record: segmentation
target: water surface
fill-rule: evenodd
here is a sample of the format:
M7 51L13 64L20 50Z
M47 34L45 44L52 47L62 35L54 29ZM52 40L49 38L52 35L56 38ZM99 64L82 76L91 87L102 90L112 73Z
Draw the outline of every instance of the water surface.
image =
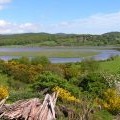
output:
M50 48L36 47L32 48L34 47L30 47L24 48L25 47L21 48L8 48L2 47L1 49L0 47L0 52L28 52L32 51L36 52L41 51L63 51L67 50L67 51L71 50L74 51L91 52L89 51L94 52L99 52L99 54L94 56L89 56L97 60L105 60L112 56L119 55L120 55L120 51L115 50L111 49L104 49L90 48L86 49L88 48ZM49 58L52 63L60 63L75 62L79 62L85 58L56 58L52 57L54 58ZM9 60L13 58L18 58L22 56L0 56L0 59L7 60Z

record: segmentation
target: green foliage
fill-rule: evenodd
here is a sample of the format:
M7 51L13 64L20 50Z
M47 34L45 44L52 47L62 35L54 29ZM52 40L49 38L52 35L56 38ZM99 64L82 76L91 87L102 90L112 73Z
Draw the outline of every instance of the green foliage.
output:
M78 78L74 77L70 79L69 78L69 83L74 84L72 85L78 86L79 85L79 81Z
M62 77L64 77L64 71L62 67L60 65L56 64L50 64L44 67L44 71L49 71L58 75Z
M5 64L4 60L1 60L0 58L0 73L2 73L2 71L4 68L4 62Z
M56 34L40 33L31 33L21 34L5 35L1 35L0 38L0 46L9 45L25 45L36 46L34 45L41 46L72 46L70 45L74 46L89 45L96 46L111 45L115 45L120 44L120 33L118 32L110 32L112 33L108 33L101 35L93 35L87 34L83 35L69 34Z
M64 76L64 78L68 80L69 81L71 80L69 79L76 78L79 76L80 72L80 67L78 67L71 63L67 63L60 66L60 68L62 68Z
M42 68L42 66L40 65L37 66L31 65L20 64L20 63L13 61L9 61L11 62L7 62L3 64L2 71L3 73L8 74L8 75L13 77L14 79L19 80L23 82L28 83L33 82L36 78L37 74L41 72Z
M0 74L0 85L7 86L8 86L9 77L8 76L4 74Z
M100 70L106 72L110 73L114 74L112 73L116 74L120 72L120 57L115 57L114 59L109 61L108 59L108 61L100 62Z
M42 94L39 92L38 94L38 92L24 91L16 91L18 92L14 91L12 91L11 90L10 95L8 99L8 102L15 102L19 100L27 99L34 98L41 98L39 99L43 98Z
M99 68L99 62L92 59L86 59L82 61L81 64L81 68L82 72L87 72L88 73L93 72L97 72Z
M97 112L94 114L93 113L92 120L113 120L113 116L108 112L104 110Z
M11 79L10 77L7 83L10 87L9 88L13 90L24 90L27 85L28 84L24 84L26 83L19 81L21 80L14 80L11 76Z
M41 91L47 88L48 88L50 92L52 89L53 88L57 86L58 86L67 90L71 92L72 93L74 94L72 95L78 95L79 93L79 89L73 85L69 83L69 82L55 74L51 73L53 72L46 71L42 74L40 74L36 81L33 83L32 88L36 91Z
M30 62L30 61L28 57L22 57L18 59L15 61L21 63L19 64L23 64L27 65L28 64L29 66Z
M119 72L116 72L114 65L117 65L119 69L119 57L113 58L111 60L107 61L101 61L87 60L80 63L55 64L49 64L49 62L46 58L42 57L43 58L40 57L32 58L30 62L28 58L22 57L21 58L12 60L6 62L2 60L0 60L0 85L4 86L8 86L10 91L10 96L8 100L9 103L14 102L21 99L27 99L35 97L43 98L43 93L50 92L51 94L53 88L56 88L56 91L60 89L62 97L65 97L69 99L69 98L65 92L69 93L74 96L77 100L80 98L80 104L78 104L70 102L63 101L59 101L58 104L65 106L69 106L74 111L76 115L81 114L79 115L83 114L83 109L96 108L97 105L103 105L103 109L102 111L94 111L94 109L91 110L93 110L93 114L90 113L92 118L91 120L111 120L112 116L107 112L108 111L113 114L117 114L119 110L119 99L118 94L115 93L113 88L115 88L115 82L119 81L120 80L120 76ZM106 64L112 65L111 69L114 71L114 69L116 74L111 74L111 72L101 72L100 66L103 64L107 66ZM58 119L60 119L64 120L64 115L58 117ZM108 88L112 89L112 91L108 92ZM74 99L73 97L69 97L72 99Z
M117 59L118 57L119 59L119 55L115 55L114 57L113 55L111 56L106 60L108 61L112 61Z
M50 64L50 60L46 57L44 56L38 57L40 56L36 57L35 57L31 59L31 64L35 65L42 64L40 65L45 65Z
M80 78L79 88L80 86L84 92L85 91L86 91L95 96L101 96L104 91L109 87L109 83L103 78L101 74L97 73L89 73L89 74L85 76L82 78Z

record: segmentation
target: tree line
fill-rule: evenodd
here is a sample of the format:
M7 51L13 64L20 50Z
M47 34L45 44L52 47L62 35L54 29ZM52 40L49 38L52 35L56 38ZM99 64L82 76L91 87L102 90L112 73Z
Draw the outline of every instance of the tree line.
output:
M109 32L111 33L106 33L101 35L97 35L83 34L65 34L61 33L57 34L39 33L30 33L18 34L4 35L0 35L0 46L13 45L35 45L37 44L39 46L76 46L89 45L96 46L113 45L119 45L120 43L120 32Z

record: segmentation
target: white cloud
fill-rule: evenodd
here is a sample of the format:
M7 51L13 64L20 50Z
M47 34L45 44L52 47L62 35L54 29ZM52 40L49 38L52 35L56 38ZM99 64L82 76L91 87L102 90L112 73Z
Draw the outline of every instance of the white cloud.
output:
M0 34L4 34L17 33L33 32L38 32L40 27L40 25L31 23L27 23L19 24L9 22L4 20L0 20Z
M0 0L0 4L4 4L9 3L13 0Z
M0 5L0 10L3 10L4 8L4 6L2 5Z
M93 15L83 19L73 20L74 21L63 22L56 24L53 25L53 29L51 29L53 33L54 32L59 32L74 33L85 33L100 34L105 32L114 31L120 31L120 12L116 12L118 13L101 14Z
M79 19L71 21L64 21L60 23L48 25L37 24L29 22L25 23L18 24L9 22L8 21L0 20L0 34L12 33L16 33L33 32L43 32L56 33L60 32L69 33L76 33L83 34L87 33L92 34L99 34L112 31L120 31L120 12L116 12L118 13L101 14L93 15L83 19Z
M3 10L5 8L6 4L10 3L11 2L13 1L11 0L0 0L0 10Z

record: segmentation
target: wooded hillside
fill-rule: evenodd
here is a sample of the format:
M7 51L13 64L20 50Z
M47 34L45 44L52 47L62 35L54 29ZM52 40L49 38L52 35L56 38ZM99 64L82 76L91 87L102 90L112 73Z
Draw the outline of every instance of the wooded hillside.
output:
M39 46L75 46L90 45L95 46L112 45L116 45L120 44L120 32L109 32L111 33L106 33L101 35L97 35L83 34L68 34L60 33L56 34L40 33L30 33L18 34L4 35L0 35L0 46L9 45L26 45L30 44L35 45L37 44Z

